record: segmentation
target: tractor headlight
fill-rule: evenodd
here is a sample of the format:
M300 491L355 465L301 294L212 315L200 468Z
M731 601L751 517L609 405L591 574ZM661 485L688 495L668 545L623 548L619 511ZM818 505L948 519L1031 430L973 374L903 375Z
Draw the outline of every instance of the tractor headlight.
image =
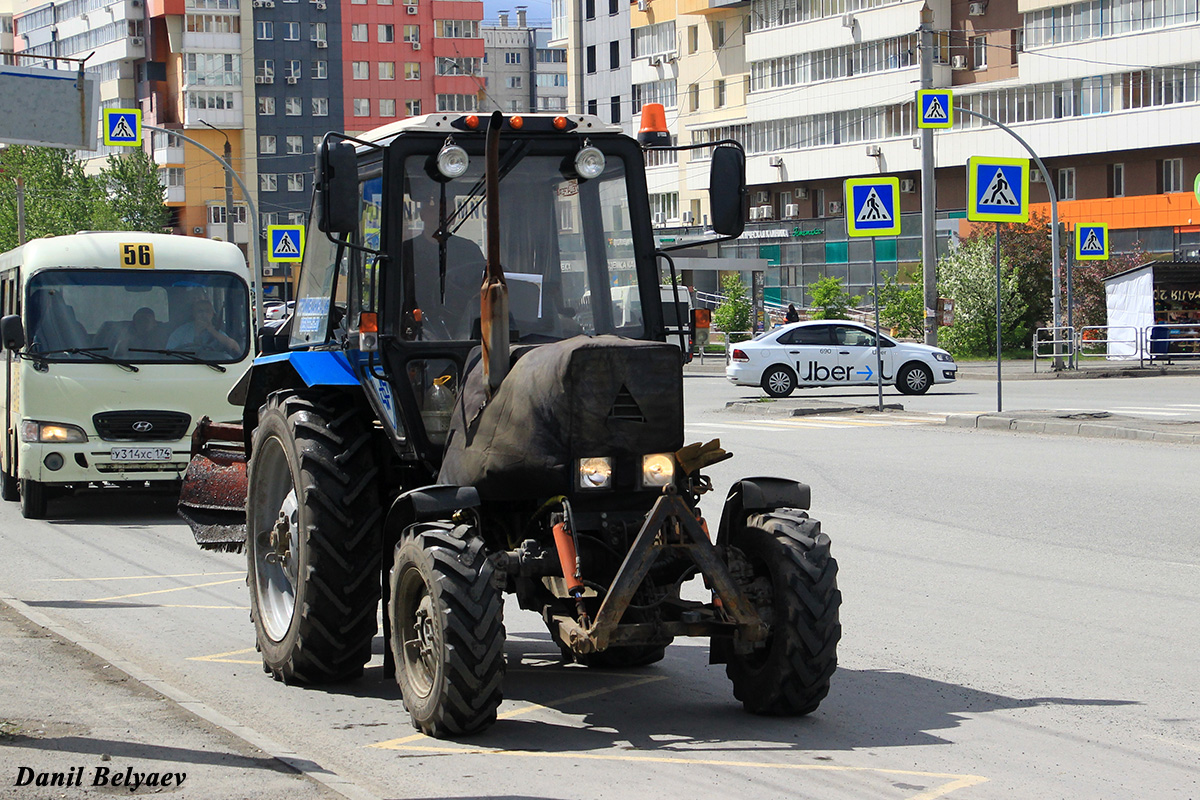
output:
M41 422L33 420L24 420L21 427L21 441L28 443L85 443L89 440L86 433L82 428L72 425L59 423Z
M583 179L588 180L599 177L604 171L606 162L604 154L594 146L586 145L575 155L574 163L577 174Z
M578 471L579 475L579 489L599 489L612 487L612 459L607 457L580 458Z
M669 454L653 454L643 456L642 463L642 487L663 487L671 484L674 479L675 466L673 457Z
M469 163L469 157L465 150L456 144L446 143L439 152L436 161L438 169L441 175L449 179L455 179L461 177L467 170Z

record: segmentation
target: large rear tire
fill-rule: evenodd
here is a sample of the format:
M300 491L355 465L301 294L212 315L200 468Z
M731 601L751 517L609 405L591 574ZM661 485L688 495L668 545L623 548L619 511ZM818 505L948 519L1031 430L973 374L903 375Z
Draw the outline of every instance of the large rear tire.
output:
M473 526L429 523L410 527L397 545L390 583L391 646L397 668L396 679L415 727L426 735L441 738L474 734L495 723L505 673L503 609L502 596L495 570L485 553L483 541Z
M260 411L248 467L247 546L251 610L265 670L283 682L315 684L356 678L370 659L380 593L381 508L370 431L361 421L360 412L352 403L317 392L282 392L271 395Z
M734 694L751 713L766 715L803 715L814 711L829 692L830 679L836 668L836 649L841 633L839 614L841 596L836 583L837 564L830 554L830 537L820 532L820 524L797 509L782 509L750 516L741 531L733 538L732 568L771 632L766 642L747 654L730 653L726 671L733 684Z
M20 509L23 517L27 519L45 519L47 515L47 489L44 483L30 479L19 479Z

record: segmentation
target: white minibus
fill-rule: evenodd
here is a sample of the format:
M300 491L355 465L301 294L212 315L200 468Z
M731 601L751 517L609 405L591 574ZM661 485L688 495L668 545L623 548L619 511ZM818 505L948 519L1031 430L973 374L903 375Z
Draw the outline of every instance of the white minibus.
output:
M26 518L44 518L49 498L91 485L144 485L148 482L179 482L189 461L189 435L203 415L222 421L241 417L225 397L251 360L250 276L242 252L233 244L182 236L129 232L96 232L34 240L0 256L0 335L5 352L4 435L0 451L0 489L4 500L19 500Z

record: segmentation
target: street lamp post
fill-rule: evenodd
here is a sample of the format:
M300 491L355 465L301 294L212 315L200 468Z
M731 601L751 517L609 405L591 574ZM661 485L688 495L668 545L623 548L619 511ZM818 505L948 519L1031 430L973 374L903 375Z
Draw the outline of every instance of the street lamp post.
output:
M225 209L227 241L234 243L233 195L232 191L233 185L230 171L225 170ZM227 134L206 121L201 120L202 124L220 133L224 138L224 159L227 164L232 162L232 152L231 143Z

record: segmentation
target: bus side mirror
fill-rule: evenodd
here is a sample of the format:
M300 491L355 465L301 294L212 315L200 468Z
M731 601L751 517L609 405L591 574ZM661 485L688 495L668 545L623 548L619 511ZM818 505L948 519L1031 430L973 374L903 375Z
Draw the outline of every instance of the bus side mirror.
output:
M23 348L25 344L25 340L22 322L19 315L6 315L0 319L0 339L2 339L4 348L11 351L17 351Z
M713 231L718 234L733 237L740 236L744 229L745 219L745 207L747 194L745 178L745 156L742 148L731 146L718 146L713 149L710 167L709 190L709 199Z
M321 231L332 234L351 234L357 230L359 221L359 187L356 151L354 145L346 141L330 142L322 142L319 152L319 184L320 188L318 226Z

